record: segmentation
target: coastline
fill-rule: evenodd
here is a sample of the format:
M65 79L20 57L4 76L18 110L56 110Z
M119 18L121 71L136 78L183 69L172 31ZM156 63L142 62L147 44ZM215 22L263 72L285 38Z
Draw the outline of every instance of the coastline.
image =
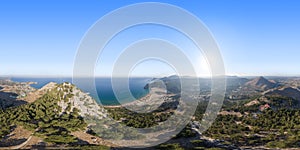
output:
M100 105L105 108L110 108L108 109L113 108L120 108L125 106L134 105L139 102L145 101L151 97L152 95L152 93L149 93L139 99L137 99L131 102L125 103L121 105L122 104L118 105Z
M121 108L123 106L121 105L99 105L105 108L111 109L112 108Z
M163 102L171 99L167 98L169 96L173 94L166 94L164 90L165 89L157 88L152 88L152 89L149 93L142 97L133 101L118 105L111 105L107 106L101 105L102 106L109 109L112 108L130 107L130 109L135 110L140 108L144 109L143 111L145 111L147 109L148 109L160 106L162 103ZM138 110L141 111L142 111L142 110Z

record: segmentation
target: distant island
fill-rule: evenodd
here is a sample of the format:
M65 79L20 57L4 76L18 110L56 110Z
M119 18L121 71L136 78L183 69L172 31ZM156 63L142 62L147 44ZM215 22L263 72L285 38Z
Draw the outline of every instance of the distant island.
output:
M107 106L99 105L93 97L69 82L58 83L50 82L40 88L31 87L36 82L17 82L6 79L0 79L0 149L64 148L75 149L126 149L126 141L137 141L149 138L134 132L134 130L123 131L117 127L113 127L120 134L107 133L106 129L115 126L107 121L110 117L124 125L136 128L149 128L160 124L175 114L181 99L181 84L178 76L151 79L141 87L150 91L137 100L121 105ZM198 131L202 119L211 96L211 78L197 78L200 84L200 93L188 95L192 100L197 100L198 104L195 114L185 128L171 139L166 142L147 149L247 149L300 148L300 77L253 77L249 78L233 76L226 76L226 91L223 105L215 121L209 129L203 133ZM100 127L94 129L96 125L93 119L104 120ZM164 82L165 87L164 91L160 85L156 81Z

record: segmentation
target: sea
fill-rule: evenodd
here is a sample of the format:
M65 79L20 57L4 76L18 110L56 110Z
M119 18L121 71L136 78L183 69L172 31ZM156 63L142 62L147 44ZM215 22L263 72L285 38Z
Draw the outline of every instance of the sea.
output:
M99 78L95 78L95 83L96 93L91 90L88 88L86 88L90 86L81 86L80 89L85 92L90 94L99 104L108 106L115 105L121 105L119 104L130 102L139 99L143 97L149 93L148 89L145 89L146 84L150 82L153 78L146 78L140 77L132 78L126 79L128 78L123 78L120 80L128 80L129 82L129 87L130 93L126 93L122 96L116 96L113 90L111 82L111 78L107 77L97 77ZM68 82L72 83L72 78L47 78L25 77L13 77L9 79L16 82L35 82L38 84L32 84L31 86L37 89L38 89L51 82L59 83ZM127 97L128 94L133 95ZM121 99L119 98L122 97Z

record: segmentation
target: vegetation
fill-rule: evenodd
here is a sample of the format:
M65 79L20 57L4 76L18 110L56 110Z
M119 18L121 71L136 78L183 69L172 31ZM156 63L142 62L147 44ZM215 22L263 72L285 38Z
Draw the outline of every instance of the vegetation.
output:
M242 117L238 117L234 115L219 115L213 125L203 134L216 139L221 139L232 143L239 146L244 146L248 145L255 146L266 146L272 148L283 148L300 147L299 139L300 141L300 109L291 109L286 108L278 109L268 109L262 112L258 112L258 106L251 106L250 105L251 109L238 109L243 111L250 110L254 112L247 114ZM282 103L280 98L280 100L274 98L272 102L276 101ZM256 107L256 111L254 111L254 107Z
M251 146L265 146L271 148L285 148L300 147L300 109L296 107L300 104L295 99L279 96L265 96L266 100L250 106L245 106L245 104L259 97L256 97L243 100L225 101L222 110L229 111L240 112L243 116L231 115L218 115L215 121L212 125L203 135L222 141L224 145ZM48 92L36 101L32 103L10 108L3 110L0 109L0 139L11 132L14 126L22 126L27 129L32 131L34 135L43 138L47 143L64 144L72 144L78 142L78 139L70 134L71 132L81 130L87 127L87 123L96 124L95 131L91 130L91 135L96 133L101 137L107 139L125 139L142 138L142 136L132 130L126 130L118 125L109 123L109 120L104 119L98 124L94 123L92 117L88 123L79 114L79 110L70 106L69 99L73 97L71 85L61 84L56 88ZM152 127L168 119L173 113L171 108L160 107L160 109L150 113L141 114L127 110L126 108L113 108L107 109L110 116L125 125L136 128L147 128ZM201 139L194 140L197 134L191 128L188 124L179 134L174 137L175 141L181 138L187 140L189 145L194 149L219 149ZM194 121L201 121L208 103L207 101L200 101L194 116ZM167 143L154 147L158 149L175 149L180 150L186 148L178 143ZM75 146L74 149L108 149L108 147L102 146ZM107 125L117 131L113 133L109 132L100 125ZM63 110L58 104L59 100L64 102L69 105ZM272 107L264 110L259 110L260 105L268 104ZM165 105L171 106L169 103Z
M86 125L83 119L79 116L78 112L75 108L69 112L62 112L61 107L57 103L61 98L62 94L59 94L57 90L52 90L39 99L33 103L27 104L12 108L0 111L0 136L2 137L10 132L10 129L15 125L19 125L24 127L29 130L33 131L35 135L44 138L46 142L55 143L72 143L78 140L70 134L70 132L80 130L87 126Z
M114 123L114 122L106 118L99 120L91 118L87 119L85 119L89 124L93 124L93 126L91 127L89 127L89 129L88 133L90 134L99 136L104 139L114 140L129 139L140 139L144 138L144 136L136 131L130 128L125 128L118 123ZM107 129L108 125L110 129L109 130Z
M157 149L168 150L184 150L184 148L182 147L177 143L173 144L162 144L158 146L157 145Z
M122 121L122 123L128 126L138 128L146 128L151 127L156 125L160 122L162 122L168 119L168 117L172 115L172 112L161 112L143 113L139 113L131 111L125 108L114 108L112 109L108 109L108 111L111 117L116 120Z

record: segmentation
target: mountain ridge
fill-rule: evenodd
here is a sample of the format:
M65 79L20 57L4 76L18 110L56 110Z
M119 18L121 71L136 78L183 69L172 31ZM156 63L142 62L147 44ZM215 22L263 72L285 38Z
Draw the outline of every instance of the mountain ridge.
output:
M245 83L245 86L248 86L256 89L265 90L271 89L277 86L277 84L267 79L262 76L255 78Z

